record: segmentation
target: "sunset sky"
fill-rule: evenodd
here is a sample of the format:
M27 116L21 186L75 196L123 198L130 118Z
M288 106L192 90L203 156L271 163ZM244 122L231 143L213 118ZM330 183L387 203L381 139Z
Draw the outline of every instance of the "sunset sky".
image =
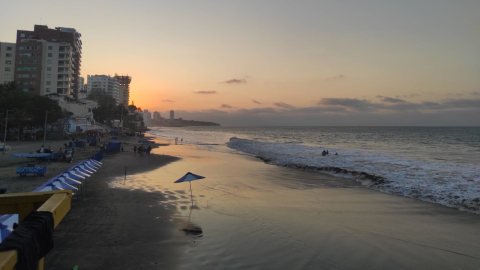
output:
M130 99L143 109L160 112L164 117L169 110L176 110L176 118L217 121L224 125L480 125L480 1L476 0L365 0L285 1L281 0L231 1L210 0L200 1L103 1L3 0L0 4L0 42L15 42L16 29L33 30L34 24L46 24L51 28L60 26L76 28L82 35L83 49L81 76L100 74L112 75L116 73L133 76Z

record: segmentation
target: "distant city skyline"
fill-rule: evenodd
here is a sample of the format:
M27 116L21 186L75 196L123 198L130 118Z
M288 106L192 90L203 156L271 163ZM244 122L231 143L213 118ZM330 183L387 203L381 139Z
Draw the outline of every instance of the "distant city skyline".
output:
M93 10L89 1L79 3L27 0L20 2L9 1L3 4L0 13L0 42L15 42L17 30L32 30L35 24L47 24L51 29L59 26L74 28L82 34L81 76L100 74L127 74L134 78L130 85L130 102L135 99L135 105L150 111L157 111L166 116L174 109L176 118L218 122L224 125L480 125L480 68L479 1L422 0L418 1L368 0L359 2L335 1L210 1L143 1L137 5L129 1L97 1Z

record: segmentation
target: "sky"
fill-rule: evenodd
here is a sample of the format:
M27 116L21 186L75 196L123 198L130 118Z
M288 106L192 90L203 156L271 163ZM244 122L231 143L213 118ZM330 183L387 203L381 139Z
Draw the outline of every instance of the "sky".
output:
M101 1L13 0L2 0L0 4L0 42L15 42L16 29L33 30L34 24L45 24L52 28L59 26L76 28L82 35L83 48L81 76L98 74L113 75L117 73L132 76L130 99L137 106L150 111L159 111L163 117L168 117L167 111L175 110L175 118L212 121L228 126L289 125L419 125L423 126L480 125L480 1L476 0L323 0L309 1L261 0L146 1L106 0Z

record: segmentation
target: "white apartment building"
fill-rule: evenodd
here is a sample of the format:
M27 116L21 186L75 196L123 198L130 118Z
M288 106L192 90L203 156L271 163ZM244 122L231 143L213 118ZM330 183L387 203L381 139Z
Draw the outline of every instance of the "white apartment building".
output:
M41 95L57 94L61 96L71 96L74 82L73 59L72 48L70 44L65 42L60 43L56 42L48 42L44 40L34 39L21 39L21 43L17 44L17 48L16 80L19 84L21 89L26 92L37 92Z
M144 124L145 126L149 126L151 125L151 121L152 117L151 112L150 112L147 110L143 110L143 116Z
M2 84L6 82L10 82L14 80L15 62L15 43L12 43L0 42L0 84Z
M85 85L85 81L84 77L79 77L78 80L78 98L79 100L86 99L87 95L87 90Z
M120 104L119 89L119 83L117 79L116 78L105 75L87 75L87 96L92 90L96 90L98 89L103 91L114 98L116 101L116 105Z

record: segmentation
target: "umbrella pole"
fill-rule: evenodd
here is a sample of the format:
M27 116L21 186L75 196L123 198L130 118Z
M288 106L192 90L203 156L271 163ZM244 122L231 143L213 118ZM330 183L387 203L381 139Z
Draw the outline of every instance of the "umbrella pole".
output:
M190 185L191 196L192 204L193 206L193 197L191 185L191 181L189 181Z

